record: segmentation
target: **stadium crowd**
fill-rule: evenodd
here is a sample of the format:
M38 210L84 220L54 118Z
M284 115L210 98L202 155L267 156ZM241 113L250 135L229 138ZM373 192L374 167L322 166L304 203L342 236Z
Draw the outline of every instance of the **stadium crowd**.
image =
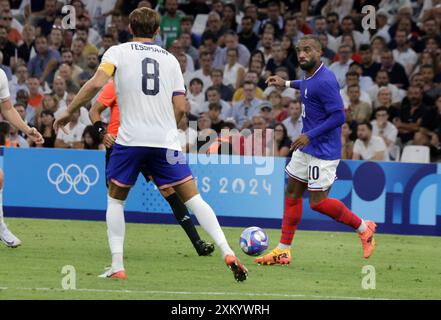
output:
M274 73L287 80L301 79L303 75L297 60L295 44L302 35L316 34L324 47L322 60L335 74L340 84L347 120L342 129L342 159L398 160L404 145L426 146L430 148L432 161L441 161L441 0L290 0L276 1L254 0L249 1L155 0L78 0L68 1L46 0L0 0L0 66L8 77L13 104L24 120L39 130L45 138L44 145L33 145L27 137L4 121L0 122L0 143L8 147L30 147L103 149L102 138L91 125L88 115L89 106L84 106L75 116L67 134L61 131L56 134L52 127L55 117L63 111L81 87L94 73L104 52L111 46L131 40L127 24L129 12L138 7L153 7L161 13L161 31L155 42L175 56L180 64L187 88L188 114L178 125L182 146L188 152L289 156L291 141L300 135L302 128L302 105L297 91L292 88L267 87L264 80ZM375 28L363 28L364 5L375 6ZM62 11L64 4L75 7L75 29L63 28L63 21L67 13ZM109 112L103 114L103 122L109 122Z

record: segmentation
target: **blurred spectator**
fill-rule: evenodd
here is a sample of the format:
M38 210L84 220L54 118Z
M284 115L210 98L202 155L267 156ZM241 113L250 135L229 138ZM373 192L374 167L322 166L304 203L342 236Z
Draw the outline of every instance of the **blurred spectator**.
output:
M223 7L222 16L223 24L224 28L228 30L232 30L236 33L238 29L238 25L236 21L236 8L234 3L225 3Z
M3 64L7 66L11 66L11 60L13 61L12 65L14 64L15 60L15 56L17 48L14 43L8 40L8 36L7 29L3 26L0 25L0 49L3 54Z
M37 33L46 37L50 34L56 18L58 14L58 11L57 0L45 0L44 3L44 14L41 19L39 19L36 26L37 26L38 31Z
M272 46L272 56L266 65L266 71L265 78L271 75L273 76L278 68L283 67L287 69L289 79L296 79L296 75L295 68L288 60L286 56L286 52L284 51L280 42L274 42Z
M55 148L69 148L80 149L83 147L82 142L82 138L84 130L87 127L79 121L80 115L80 111L78 110L72 114L71 120L66 129L67 129L68 133L66 133L62 130L59 130L56 137L55 144L54 143Z
M221 99L228 102L231 102L233 97L234 92L234 88L230 85L226 85L222 82L223 80L223 71L218 69L213 69L211 73L211 79L213 84L212 87L214 87L218 89L219 90ZM206 95L207 97L207 93L206 91Z
M363 76L363 70L360 64L354 61L349 67L348 73L349 72L354 72L358 75L358 79L360 87L361 90L365 92L374 85L374 83L371 78L372 77L367 76Z
M243 86L244 95L245 99L244 100L233 105L232 110L232 116L237 124L238 128L241 128L249 126L251 121L252 117L256 115L260 112L259 107L261 101L255 97L255 92L256 87L254 83L246 81Z
M22 40L22 36L18 30L12 26L13 16L12 11L10 10L2 10L2 12L0 12L0 25L6 28L7 32L7 36L8 40L16 45L21 45Z
M199 115L199 113L203 112L202 108L205 98L203 89L204 85L201 79L197 78L193 78L190 82L189 92L187 94L188 101L190 102L191 108L191 113L195 115Z
M421 74L423 78L424 83L423 88L424 95L428 97L433 101L435 100L437 96L441 94L441 86L435 84L434 81L435 73L432 65L422 65L420 69Z
M31 107L29 104L29 95L28 90L19 89L16 95L16 104L21 104L25 106L26 106L26 122L31 125L35 125L35 116L36 112L35 108Z
M349 160L353 159L353 154L354 142L351 138L352 132L351 125L349 122L345 122L342 126L341 131L341 143L342 141L341 158L343 160Z
M195 67L199 66L199 53L198 51L192 44L191 32L181 32L179 39L179 42L183 52L191 57Z
M208 106L208 110L207 114L211 121L211 129L212 129L218 133L220 133L221 130L224 126L224 122L221 117L221 112L223 108L220 103L215 102L211 102Z
M61 61L61 57L58 51L53 49L49 48L46 37L42 36L38 36L35 41L36 51L37 55L29 61L28 68L30 76L34 77L39 79L40 85L47 81L48 83L52 83L56 69Z
M9 125L9 135L8 135L5 143L5 147L11 147L28 148L29 144L26 139L19 135L18 129L15 126Z
M75 31L75 35L73 39L73 41L77 40L81 40L83 42L84 46L82 51L82 55L87 58L90 54L94 54L98 55L99 51L95 45L90 42L89 37L90 30L88 27L84 26L78 26ZM99 41L101 42L101 38Z
M272 109L273 111L271 103L268 101L262 101L262 102L259 107L260 111L259 115L264 119L268 128L274 128L275 124L276 126L276 121L273 116Z
M77 83L77 81L74 81L72 67L66 63L62 63L59 67L59 76L65 80L66 85L66 89L68 92L72 92L76 93L79 91L79 87Z
M61 60L62 58L62 63L68 64L71 68L72 72L72 79L78 80L80 74L84 71L81 67L74 63L73 52L69 49L63 49L62 51ZM59 68L55 74L55 78L59 76Z
M60 77L56 77L54 80L53 85L53 92L59 102L59 108L60 110L64 110L67 108L67 104L66 100L68 94L66 90L66 83L64 79Z
M251 52L255 50L260 39L254 31L253 29L254 23L253 18L250 16L244 16L241 21L241 30L238 34L239 39L239 43L240 43L246 46L249 51Z
M270 86L265 89L264 94L267 97L270 93L274 91L278 91L281 95L282 99L282 105L288 107L288 105L291 100L295 99L296 90L292 88L288 87L282 87ZM277 69L276 70L275 74L279 76L283 79L285 80L289 80L288 71L285 67L281 67Z
M264 61L265 65L267 64L269 60L272 56L272 44L274 41L274 35L270 33L264 33L261 38L260 45L258 46L258 50L262 52L264 57Z
M213 86L210 86L206 91L207 101L202 103L203 104L199 107L200 112L208 112L209 108L209 105L213 103L218 104L221 106L221 118L224 119L231 117L232 108L231 108L230 104L225 101L221 99L221 97L219 89Z
M294 141L299 137L302 132L303 126L302 117L301 119L302 111L302 107L300 102L298 101L292 101L289 105L289 117L282 122L285 127L286 127L288 136L292 141Z
M53 124L55 119L54 115L51 111L45 110L43 110L40 114L40 118L39 123L38 130L42 135L44 139L44 143L41 145L36 145L37 147L54 148L55 144L56 136L57 136L53 128Z
M379 90L384 87L388 88L391 94L391 99L392 103L397 103L401 101L404 97L403 91L400 91L397 86L389 82L389 74L386 70L380 69L377 73L375 80L375 84L370 88L368 89L368 93L370 98L375 106L379 106L378 95Z
M178 124L178 136L183 152L189 152L192 147L196 145L198 135L196 130L191 127L188 126L188 121L189 121L186 115L184 115L181 119L181 120Z
M286 35L290 39L292 43L296 44L299 40L304 34L303 32L299 31L297 21L298 20L293 17L285 19L284 31L284 35Z
M223 27L221 19L221 17L218 12L211 11L208 15L206 26L204 33L202 35L202 39L203 43L207 35L214 36L216 40L217 39L221 38L226 31ZM216 66L216 68L218 67L220 66Z
M282 16L281 15L280 3L277 1L270 1L267 5L266 10L267 16L268 18L262 21L261 30L265 29L265 25L270 23L276 27L276 33L280 33L283 29L284 24L284 20Z
M347 71L348 73L349 66L353 61L351 58L353 52L350 46L344 44L339 47L338 51L339 57L340 55L340 60L333 63L331 65L329 68L335 75L339 83L341 89L345 86L345 78Z
M203 85L204 88L208 88L212 85L211 74L213 67L213 58L211 54L207 52L204 53L200 55L200 62L201 68L193 73L191 77L194 78L198 78L202 81Z
M232 48L227 50L227 62L224 69L223 78L223 83L228 86L229 85L235 88L239 88L244 79L245 71L244 67L238 61L238 50Z
M23 28L22 35L23 42L18 48L18 57L24 61L26 63L28 63L30 59L34 57L36 55L35 40L35 28L34 26L30 24L26 24ZM0 28L0 32L1 34L1 30Z
M383 52L384 51L388 49L386 41L381 36L377 36L373 38L372 39L371 43L372 53L372 57L373 61L374 61L381 64L381 55Z
M90 125L85 127L82 136L83 149L94 150L105 150L105 147L99 134L92 125Z
M176 57L179 63L181 71L183 75L185 86L186 87L188 88L190 80L194 79L193 78L193 72L189 72L187 69L187 55L183 52L179 54Z
M186 55L187 61L187 65L186 70L188 70L190 72L194 72L195 68L194 60L193 59L189 54L185 53L181 43L179 40L176 40L172 41L170 46L167 50L171 53L176 57L183 53Z
M371 77L372 80L375 81L377 73L381 68L381 64L377 62L373 59L372 50L371 46L368 44L365 44L361 45L359 50L361 57L361 66L363 71L362 75Z
M343 36L346 35L351 35L355 42L356 49L357 48L359 48L361 44L366 44L370 42L369 40L369 36L366 32L362 33L356 30L355 31L355 26L353 17L351 16L346 16L342 19L341 26L342 33L336 40L339 45L343 44Z
M387 87L382 87L378 90L377 99L378 103L376 104L376 108L385 107L388 113L388 119L393 122L395 118L399 117L400 113L398 106L400 103L396 104L392 103L392 94L389 88Z
M401 64L405 69L407 75L410 75L414 68L417 61L418 57L414 50L410 48L407 36L407 32L404 30L397 30L395 34L395 39L396 47L393 51L393 57L396 62Z
M346 114L350 114L348 118L353 120L358 123L362 123L370 120L372 113L372 108L370 104L364 101L360 101L360 88L358 84L352 84L347 88L347 92L349 100L349 104L347 105Z
M368 93L363 90L361 90L360 86L360 82L359 75L357 72L353 71L349 71L346 73L345 80L345 84L346 84L340 91L345 107L346 107L350 104L349 89L350 86L357 85L359 89L360 96L359 99L364 102L368 104L370 106L372 105L372 101Z
M254 71L249 70L245 75L244 82L252 82L255 86L255 95L258 99L263 100L264 98L264 93L261 88L260 89L257 85L259 79L258 74ZM242 87L239 88L235 91L232 99L233 103L241 101L245 99L244 89L242 84Z
M24 122L29 125L26 118L27 114L26 113L26 107L28 106L23 103L19 102L14 104L14 107ZM17 133L24 138L26 139L27 138L26 134L20 131Z
M275 151L274 155L277 156L281 157L285 157L289 154L292 141L291 140L288 136L286 127L281 123L275 125L274 130Z
M396 143L398 132L397 128L389 120L388 122L389 116L387 107L380 107L375 110L375 120L371 121L372 127L372 132L374 136L378 136L383 139L386 145L388 150L389 156L392 160L396 160L398 152L397 148Z
M189 33L191 36L191 42L193 47L197 48L201 45L202 41L202 36L193 32L192 33L192 29L194 20L192 16L185 16L181 18L181 32L184 33Z
M399 132L399 136L402 142L406 143L411 140L412 140L415 132L419 131L421 124L423 116L429 108L423 104L423 95L421 87L410 86L408 90L407 96L401 104L400 111L400 116L396 118L394 123L397 128Z
M275 151L274 138L274 134L273 130L267 128L266 120L260 115L254 115L251 120L251 125L252 133L246 136L244 141L243 155L264 156L274 156Z
M237 50L237 62L243 66L248 65L250 57L250 52L247 47L242 44L238 42L238 37L235 32L230 30L226 32L224 36L225 44L225 48L224 48L217 52L214 58L214 64L215 68L222 68L227 62L227 50L232 49Z
M381 53L381 60L382 68L388 72L389 76L390 82L398 87L398 88L407 89L409 85L408 77L404 68L402 65L394 61L392 50L386 49Z
M283 107L282 102L282 98L281 94L277 91L272 91L268 96L268 100L271 104L272 108L272 118L276 121L274 122L279 123L281 122L288 118L289 114L288 111L289 107L287 108ZM293 99L290 103L295 101Z
M388 161L389 159L386 145L383 140L383 139L379 137L372 134L372 125L368 122L364 123L358 124L357 129L357 139L355 142L353 150L353 155L352 159L355 160L382 161Z

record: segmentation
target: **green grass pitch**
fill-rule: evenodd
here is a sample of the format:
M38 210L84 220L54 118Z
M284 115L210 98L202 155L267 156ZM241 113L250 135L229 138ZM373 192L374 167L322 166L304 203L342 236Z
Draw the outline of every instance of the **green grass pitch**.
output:
M0 246L0 299L197 299L364 299L441 299L441 269L440 258L441 238L377 234L377 249L371 259L365 261L361 256L361 245L356 235L352 233L298 231L293 248L293 261L290 266L259 266L253 263L253 258L242 253L238 245L241 228L224 228L231 245L249 270L249 279L243 283L236 283L231 273L223 263L218 248L212 257L198 257L180 227L175 225L160 225L126 224L125 263L128 279L124 281L96 278L110 261L104 222L20 219L6 219L10 227L23 241L23 246L14 250ZM376 290L362 290L362 268L366 265L374 266L376 273ZM74 266L76 273L76 290L62 290L63 275L61 271L64 265ZM279 230L268 229L271 247L279 240ZM207 240L207 235L199 228L202 237Z

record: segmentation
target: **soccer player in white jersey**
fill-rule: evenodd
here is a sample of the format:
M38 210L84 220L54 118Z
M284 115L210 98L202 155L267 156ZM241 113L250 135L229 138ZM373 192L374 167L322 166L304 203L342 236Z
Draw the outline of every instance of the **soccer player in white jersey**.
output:
M55 130L62 129L69 121L73 112L90 101L113 75L120 111L121 123L109 162L106 175L109 181L108 203L106 215L108 230L108 239L112 257L112 266L102 277L126 279L123 261L123 248L125 232L124 205L130 189L136 182L141 166L147 166L156 185L160 188L173 187L186 206L194 213L203 229L211 236L222 252L226 264L232 271L237 281L244 281L247 277L247 270L235 256L226 239L213 210L200 196L190 170L181 151L178 135L177 125L185 111L185 92L184 81L179 64L174 56L153 43L153 39L159 33L160 17L155 11L147 8L138 8L129 15L129 28L134 37L133 41L109 48L104 55L100 66L94 76L83 87L63 114L54 122Z
M37 144L42 144L44 140L41 134L34 128L29 127L22 119L21 117L13 106L11 101L7 77L4 71L0 68L0 108L3 116L8 122L19 130L23 132ZM4 222L3 218L2 199L3 171L0 169L0 239L7 247L16 247L21 245L21 241L9 230Z

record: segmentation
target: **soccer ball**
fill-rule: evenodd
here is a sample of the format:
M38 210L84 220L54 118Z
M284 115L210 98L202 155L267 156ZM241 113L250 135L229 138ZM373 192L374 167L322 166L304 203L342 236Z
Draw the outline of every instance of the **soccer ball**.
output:
M262 252L268 248L269 240L267 233L262 229L258 227L249 227L243 231L240 237L240 246L244 253L248 255L258 255Z

